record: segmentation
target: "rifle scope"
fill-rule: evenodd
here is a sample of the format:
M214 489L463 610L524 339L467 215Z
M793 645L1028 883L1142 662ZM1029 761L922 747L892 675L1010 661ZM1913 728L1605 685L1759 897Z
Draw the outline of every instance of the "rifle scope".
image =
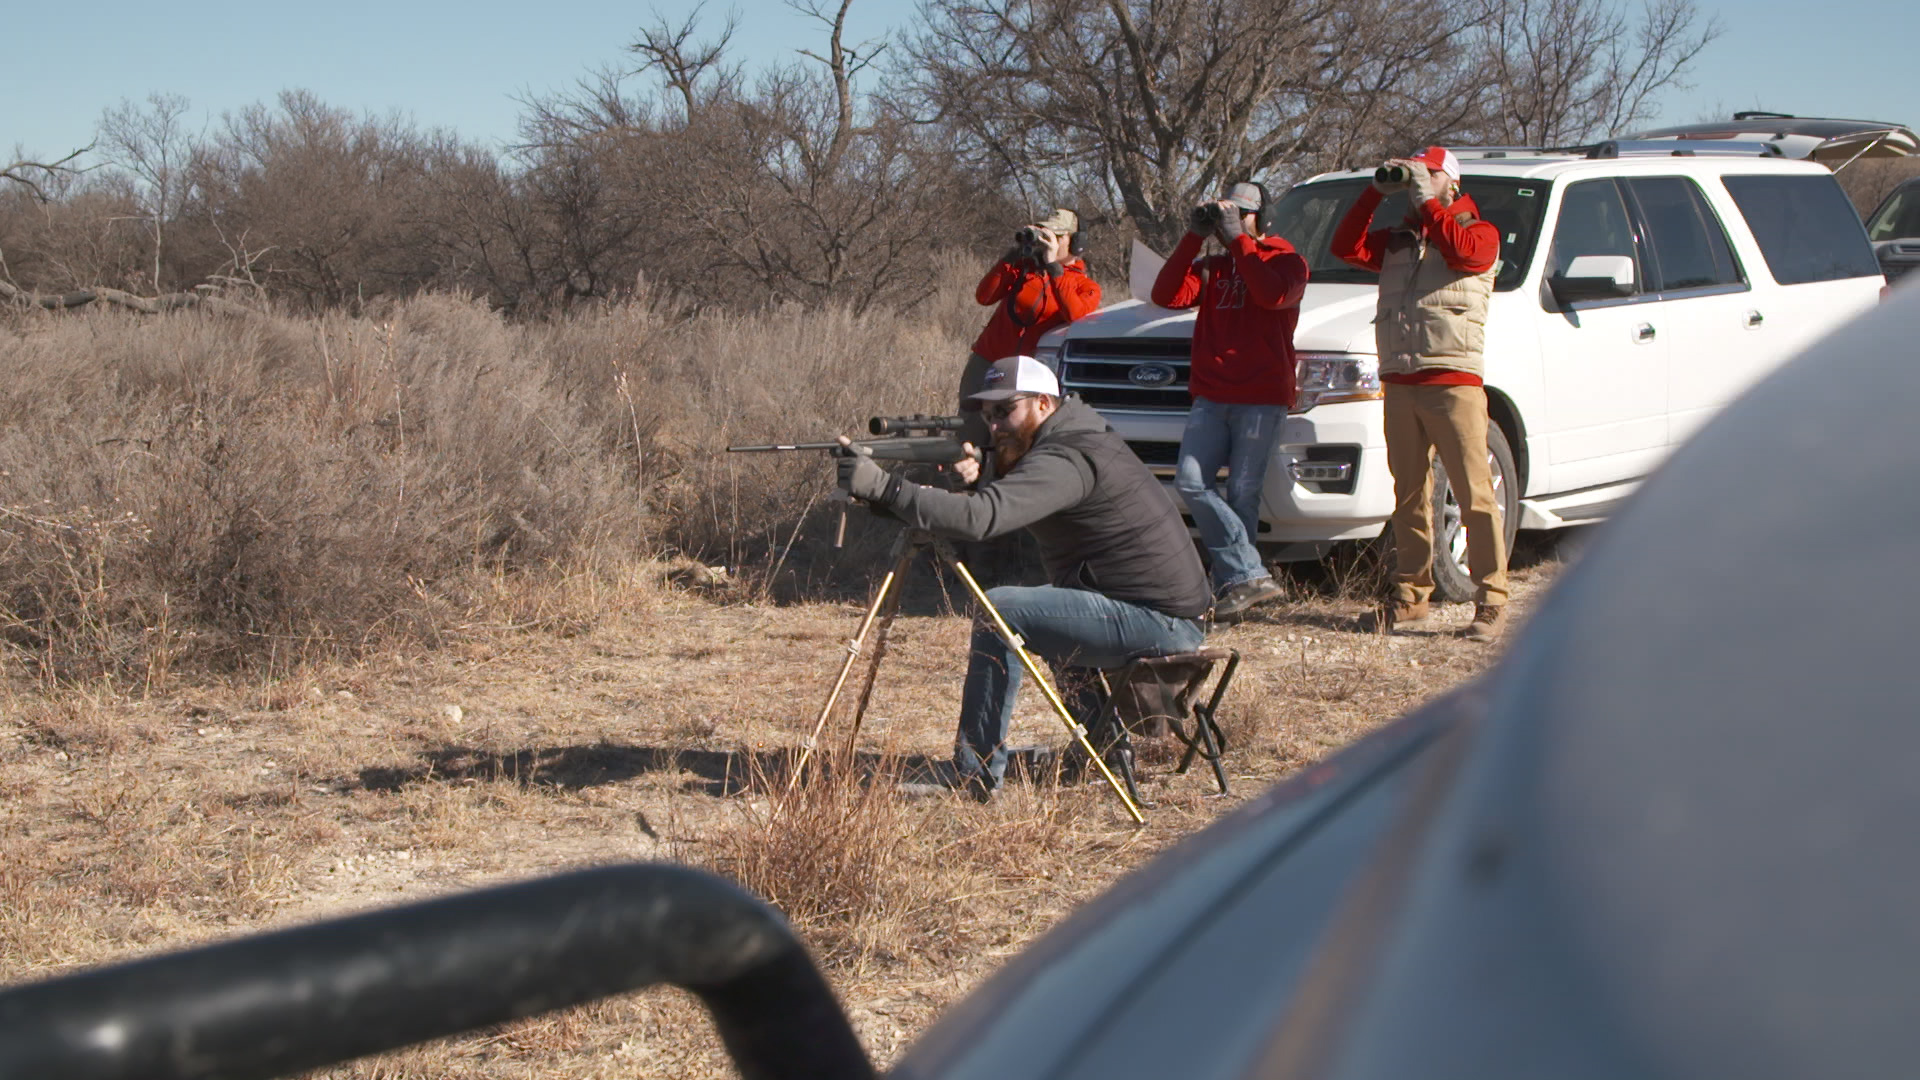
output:
M940 434L959 431L966 419L960 415L931 416L923 414L915 414L911 416L874 416L869 421L869 433L876 435L897 435L917 433Z

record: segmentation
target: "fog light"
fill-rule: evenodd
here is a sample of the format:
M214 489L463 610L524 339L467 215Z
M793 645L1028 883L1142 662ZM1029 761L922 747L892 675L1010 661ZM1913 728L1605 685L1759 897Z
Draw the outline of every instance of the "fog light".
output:
M1324 462L1296 461L1289 466L1296 481L1325 483L1345 481L1351 476L1352 464L1343 462Z

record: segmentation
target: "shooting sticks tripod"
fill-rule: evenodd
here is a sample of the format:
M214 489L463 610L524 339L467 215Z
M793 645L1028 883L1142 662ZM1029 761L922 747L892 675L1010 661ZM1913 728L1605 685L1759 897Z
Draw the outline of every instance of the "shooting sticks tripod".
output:
M1086 727L1075 718L1040 663L992 603L981 586L954 553L950 544L921 529L904 529L894 541L894 563L882 581L854 638L847 643L847 656L802 749L802 753L788 781L785 798L791 794L812 757L821 734L846 685L850 673L872 637L872 653L845 742L846 756L851 758L865 712L869 704L908 572L922 552L929 550L962 581L980 609L987 614L1002 639L1011 646L1028 674L1084 753L1099 770L1136 824L1145 824L1143 812L1089 740Z

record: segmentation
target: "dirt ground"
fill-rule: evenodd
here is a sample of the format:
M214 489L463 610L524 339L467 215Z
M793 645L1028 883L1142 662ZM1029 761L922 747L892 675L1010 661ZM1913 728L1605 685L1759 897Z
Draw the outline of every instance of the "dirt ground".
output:
M252 681L173 686L155 695L14 689L0 700L0 981L18 982L205 941L577 867L629 860L678 860L734 874L783 908L816 953L875 1059L890 1063L942 1010L1085 899L1245 798L1487 667L1500 651L1456 638L1472 606L1443 608L1436 632L1381 637L1356 631L1361 602L1308 589L1209 639L1242 651L1243 663L1225 710L1233 797L1214 799L1205 769L1173 775L1171 747L1143 747L1144 786L1156 805L1145 828L1132 828L1109 792L1022 784L988 807L949 793L871 799L816 835L774 835L754 767L797 745L812 721L861 613L857 602L770 606L716 585L679 586L656 568L638 572L594 620L472 626L441 650ZM359 1062L324 1074L368 1078L732 1075L698 1003L674 992L649 992ZM924 582L901 618L862 735L862 747L907 763L949 755L969 622ZM1523 539L1513 580L1520 619L1560 569L1553 544ZM1029 692L1017 713L1014 742L1050 747L1062 741L1058 723ZM822 876L829 855L864 867L858 883Z

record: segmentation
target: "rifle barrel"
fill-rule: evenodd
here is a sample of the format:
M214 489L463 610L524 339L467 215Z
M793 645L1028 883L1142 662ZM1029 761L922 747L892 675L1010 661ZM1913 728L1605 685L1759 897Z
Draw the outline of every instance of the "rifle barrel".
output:
M872 456L875 460L883 461L940 464L951 464L963 456L958 442L944 436L907 436L854 441L854 445ZM727 452L825 451L837 454L850 453L837 442L727 446Z
M727 452L766 452L789 451L832 450L842 449L838 442L816 442L812 443L753 445L739 445L726 447Z

